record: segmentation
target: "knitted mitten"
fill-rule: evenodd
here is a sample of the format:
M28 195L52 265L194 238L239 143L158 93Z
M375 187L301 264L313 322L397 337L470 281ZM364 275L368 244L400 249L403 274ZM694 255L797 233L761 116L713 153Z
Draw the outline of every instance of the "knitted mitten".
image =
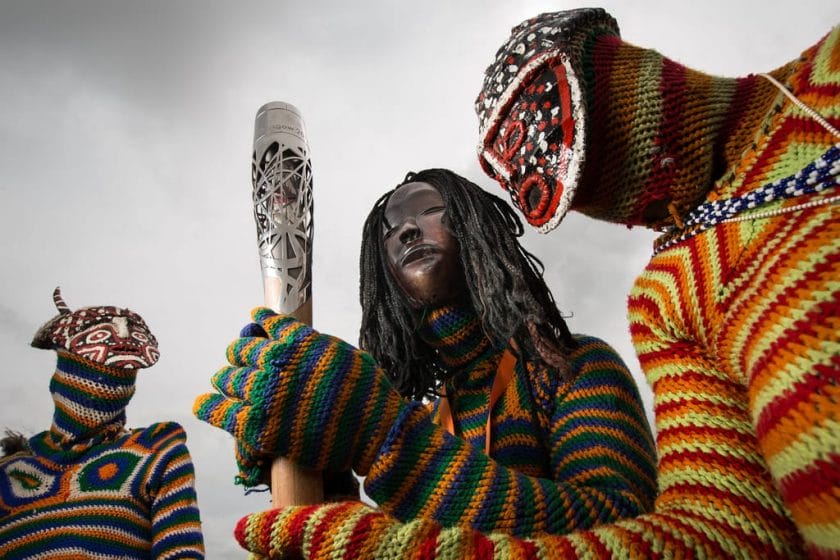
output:
M370 355L336 338L321 334L291 317L278 315L266 308L257 308L251 313L256 325L247 326L242 336L228 346L227 355L230 366L223 367L210 380L218 392L199 395L192 410L198 418L231 433L236 439L236 457L240 471L239 482L248 487L259 483L262 467L275 457L284 456L305 467L330 471L341 471L352 467L358 474L365 474L392 424L405 405Z

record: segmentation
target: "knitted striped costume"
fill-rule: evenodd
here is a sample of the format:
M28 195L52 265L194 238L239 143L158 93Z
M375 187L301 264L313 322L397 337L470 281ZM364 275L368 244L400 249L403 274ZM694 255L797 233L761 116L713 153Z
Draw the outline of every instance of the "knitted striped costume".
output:
M631 332L643 369L654 390L659 452L659 492L654 513L569 537L580 556L638 550L641 557L657 553L714 557L796 557L806 552L815 557L840 556L840 403L837 390L840 373L838 273L840 269L840 241L836 205L819 203L836 194L839 166L831 146L839 140L763 78L724 79L699 74L653 52L629 45L602 29L588 36L583 28L576 59L588 105L591 147L571 207L592 216L628 224L674 225L634 287L628 303ZM837 125L840 120L840 28L836 29L795 61L771 73L799 98ZM734 209L730 216L745 220L717 224L720 206ZM521 26L520 32L547 27L548 15ZM791 208L796 211L752 219L749 214ZM688 211L704 199L711 205Z
M58 350L57 366L49 385L56 407L51 428L30 438L28 449L0 459L0 557L5 559L44 558L204 558L203 541L194 486L194 472L183 428L174 422L156 423L144 428L124 430L125 408L134 394L137 369L150 366L158 359L157 343L140 317L130 311L112 307L84 308L71 313L56 290L56 303L62 313L39 329L32 346Z
M4 459L0 465L0 539L4 558L13 559L31 558L43 554L53 558L203 558L203 545L194 486L194 473L183 428L174 422L159 423L129 431L121 430L122 420L93 436L78 439L65 437L67 430L58 431L56 424L71 425L65 414L57 409L54 427L31 438L29 442L32 453L20 453ZM134 389L134 375L127 377L105 369L73 354L62 352L58 359L57 376L89 379L91 388L96 381L104 388L122 387L111 391L108 400L102 392L96 397L101 414L108 416L104 403L113 411L122 412Z
M654 53L621 42L602 13L593 15L601 32L574 37L577 50L564 58L583 80L581 96L589 104L588 139L581 177L601 177L562 185L572 196L565 200L545 180L543 201L556 201L557 221L525 195L518 202L544 224L555 225L572 206L592 216L622 223L675 226L638 280L629 301L632 336L645 372L654 392L659 456L659 494L651 513L563 536L537 536L523 539L441 526L423 519L399 525L380 512L356 504L282 510L241 522L241 533L287 540L287 551L305 548L307 557L320 558L356 547L362 557L441 558L783 558L840 556L840 300L836 278L840 277L840 234L836 204L818 203L837 193L837 163L830 163L836 138L759 76L727 81L693 72ZM771 73L837 128L840 121L840 29L836 29L795 61ZM796 187L737 217L817 202L786 213L696 228L688 220L698 202L734 200L767 187L775 193L774 181L793 174L821 183L806 190ZM535 54L514 39L498 52L499 67L518 68L516 53ZM535 30L552 31L549 13L514 30L525 42ZM527 175L532 163L526 158L498 168L514 177ZM489 75L482 94L504 89L505 80ZM694 213L714 223L714 213L701 206ZM534 162L547 166L551 158L539 156ZM814 163L813 173L795 174ZM482 145L494 146L495 140L482 138ZM495 130L482 121L482 131Z
M491 458L483 453L489 393L503 349L492 348L473 312L449 306L431 313L419 335L436 348L449 370L458 372L445 384L458 437L451 436L437 424L440 401L433 403L431 417L427 406L410 406L395 424L365 480L365 491L378 503L382 511L406 521L416 518L431 519L447 526L467 525L484 532L501 531L509 534L562 533L647 511L655 491L653 442L636 387L623 362L607 344L593 337L577 336L579 347L571 356L570 381L563 381L556 371L517 361L511 382L493 408ZM260 531L267 518L277 514L269 512L244 519L237 531L243 546L255 551L282 547L292 535L280 536ZM336 527L325 528L324 537L339 538ZM346 557L356 557L361 552L350 548ZM306 546L321 546L308 540Z

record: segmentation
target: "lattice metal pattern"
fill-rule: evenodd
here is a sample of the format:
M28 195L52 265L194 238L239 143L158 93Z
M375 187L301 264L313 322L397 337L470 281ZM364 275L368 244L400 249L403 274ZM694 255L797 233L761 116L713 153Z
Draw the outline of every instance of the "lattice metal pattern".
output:
M261 108L257 116L252 169L253 201L259 248L263 275L280 278L282 282L280 312L292 312L311 298L311 258L313 234L313 187L311 163L299 113L290 105L283 103L272 103Z

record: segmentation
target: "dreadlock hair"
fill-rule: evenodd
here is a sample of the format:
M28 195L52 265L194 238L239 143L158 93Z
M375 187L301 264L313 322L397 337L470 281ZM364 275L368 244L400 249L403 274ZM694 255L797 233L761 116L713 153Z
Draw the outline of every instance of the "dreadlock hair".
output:
M505 346L512 338L525 359L555 367L565 376L568 371L567 353L577 346L543 278L544 267L541 261L522 247L518 240L524 232L522 222L506 202L455 173L445 169L428 169L416 173L409 172L401 184L378 199L366 220L363 228L360 264L360 298L362 309L359 345L373 355L405 397L420 399L435 395L437 387L449 375L432 350L416 334L425 311L410 307L407 299L388 271L383 241L384 212L391 195L404 184L424 181L438 190L446 206L445 215L447 226L459 243L469 300L479 316L484 332L495 346Z

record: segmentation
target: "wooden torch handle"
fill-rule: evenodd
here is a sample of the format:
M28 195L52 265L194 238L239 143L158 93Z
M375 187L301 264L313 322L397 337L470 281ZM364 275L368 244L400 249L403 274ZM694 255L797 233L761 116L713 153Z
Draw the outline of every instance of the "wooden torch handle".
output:
M273 461L271 468L271 485L272 507L276 508L294 505L307 505L320 503L324 502L322 472L303 468L283 457L279 457ZM280 279L275 277L264 277L265 303L269 306L273 306L279 299L279 291L282 287ZM312 325L312 300L311 298L290 315L300 321Z

